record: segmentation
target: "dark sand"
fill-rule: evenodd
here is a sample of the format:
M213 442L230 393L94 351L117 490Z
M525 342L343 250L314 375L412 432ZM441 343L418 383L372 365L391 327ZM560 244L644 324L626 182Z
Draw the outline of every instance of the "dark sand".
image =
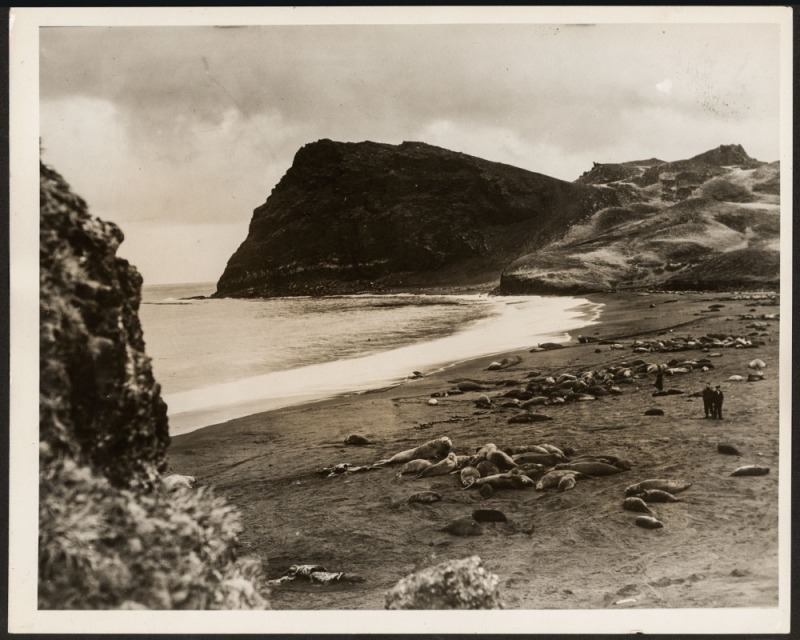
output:
M768 321L766 346L755 349L721 349L713 370L665 378L665 387L681 388L686 394L652 398L654 375L638 379L618 396L540 409L554 420L530 425L507 423L515 409L476 409L477 391L441 399L438 407L426 404L430 395L466 378L486 383L493 398L508 389L491 385L501 380L524 380L527 372L571 373L638 358L657 363L702 357L701 351L633 354L630 345L634 337L649 338L672 327L677 335L748 334L742 313L778 313L778 307L731 300L729 294L640 295L620 294L589 297L606 304L599 324L583 329L586 335L620 338L624 351L573 342L569 348L540 353L514 352L523 362L507 370L488 372L485 367L498 357L477 359L393 388L250 416L175 437L169 454L172 471L198 476L199 484L211 484L241 510L243 519L242 552L263 558L269 579L278 577L293 564L313 563L365 577L365 582L323 585L297 581L272 588L271 605L279 609L383 609L386 591L406 574L447 559L477 554L498 578L505 607L528 609L631 607L775 607L778 599L778 321ZM487 442L505 445L547 443L573 447L577 453L612 453L633 461L633 469L615 476L583 480L571 491L502 490L486 501L474 491L462 491L454 475L422 479L396 478L397 467L327 478L319 470L339 463L368 464L441 435L451 437L456 453L470 453ZM694 483L678 503L653 505L665 528L647 531L634 525L636 514L621 509L625 486L649 478L684 479ZM458 538L437 530L478 507L502 509L514 525L488 524L482 537ZM726 395L723 421L703 420L702 399L686 397L708 381L721 384ZM727 382L731 374L748 375L747 363L758 357L768 364L763 382ZM409 494L430 489L443 494L443 501L429 505L406 505ZM768 476L729 477L735 467L753 463L771 467ZM364 447L343 446L345 437L360 432L375 443ZM716 453L718 443L734 443L742 457ZM662 407L665 417L645 417L645 409ZM720 311L701 313L716 301L725 305ZM536 527L531 535L520 531L530 523ZM420 430L419 424L442 421Z

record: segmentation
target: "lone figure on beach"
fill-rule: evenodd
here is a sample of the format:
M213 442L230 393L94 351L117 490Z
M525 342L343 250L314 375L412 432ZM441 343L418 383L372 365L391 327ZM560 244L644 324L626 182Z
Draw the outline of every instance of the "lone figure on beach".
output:
M710 417L715 418L714 409L713 403L714 391L711 386L710 382L707 382L702 394L705 415L705 419L708 419Z
M713 392L712 401L712 416L720 420L723 420L722 413L722 407L724 396L720 386L718 384Z
M657 374L656 379L654 384L658 391L662 391L663 389L663 374L661 370L659 370Z

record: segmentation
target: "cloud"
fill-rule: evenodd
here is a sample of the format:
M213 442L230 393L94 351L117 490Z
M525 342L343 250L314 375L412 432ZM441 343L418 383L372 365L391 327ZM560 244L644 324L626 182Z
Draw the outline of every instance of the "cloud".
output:
M776 159L778 138L778 43L773 25L602 25L579 29L561 29L556 25L511 25L313 26L273 26L226 29L188 27L44 28L40 34L41 133L46 157L90 203L94 211L119 223L180 225L239 224L243 241L253 209L263 203L302 145L321 138L349 141L372 140L391 143L419 140L571 180L591 166L591 161L619 161L657 156L672 160L704 151L697 144L739 142L756 157Z
M673 85L671 79L666 79L655 85L656 90L660 93L668 95L672 92L672 87Z

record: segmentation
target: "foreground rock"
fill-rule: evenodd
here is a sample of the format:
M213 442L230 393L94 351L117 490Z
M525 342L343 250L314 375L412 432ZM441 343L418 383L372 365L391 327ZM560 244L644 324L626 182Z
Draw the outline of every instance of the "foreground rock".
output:
M435 566L410 575L402 579L386 594L386 609L426 609L431 610L454 609L502 609L497 589L498 577L486 571L479 556L473 556L465 559L444 562Z
M166 409L146 355L138 311L142 279L136 269L115 253L124 236L117 226L89 215L85 201L73 194L59 174L41 164L40 177L40 439L47 445L42 448L43 462L66 455L86 463L115 484L123 486L131 482L152 482L165 466L165 452L169 442Z
M123 236L118 227L89 215L85 201L74 194L56 171L40 166L40 465L39 470L38 609L262 609L268 607L259 558L238 558L239 512L205 486L195 490L195 476L174 474L163 477L169 440L166 411L145 350L138 312L142 280L135 268L115 255Z

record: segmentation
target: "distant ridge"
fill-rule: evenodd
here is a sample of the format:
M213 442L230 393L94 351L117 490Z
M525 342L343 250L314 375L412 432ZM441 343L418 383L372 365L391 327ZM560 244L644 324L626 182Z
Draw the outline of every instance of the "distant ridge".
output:
M597 163L573 183L419 142L395 145L372 142L344 143L324 139L304 146L265 203L255 209L247 238L232 256L217 284L216 297L258 297L472 287L508 293L566 294L648 287L699 288L778 287L777 251L779 234L779 165L753 160L739 144L723 145L684 160L666 162L656 158L605 164ZM747 260L722 259L723 254L747 249Z

